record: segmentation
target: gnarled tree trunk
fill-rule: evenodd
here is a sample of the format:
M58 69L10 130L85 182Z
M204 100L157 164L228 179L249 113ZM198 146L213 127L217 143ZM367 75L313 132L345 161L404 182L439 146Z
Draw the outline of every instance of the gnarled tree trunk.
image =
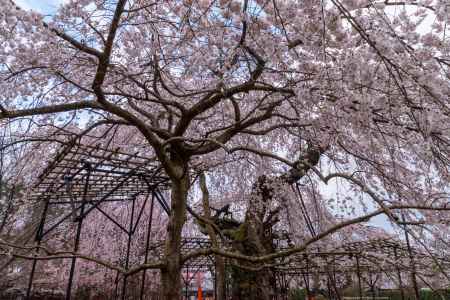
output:
M245 220L236 231L234 235L234 244L240 253L250 256L263 256L275 252L274 241L274 237L272 233L272 226L278 222L277 214L279 210L268 210L269 204L274 195L273 182L265 176L260 176L255 184L251 197ZM232 300L252 299L271 300L276 293L276 279L274 271L270 268L261 268L261 265L249 263L241 263L240 267L236 265L232 267L233 289Z
M296 168L293 168L279 177L260 176L254 184L245 220L234 232L231 237L236 250L245 255L252 256L261 256L273 253L276 251L274 244L275 237L272 231L273 226L279 221L278 216L279 208L271 209L271 203L280 191L276 188L284 185L294 183L304 176L311 167L317 164L323 149L312 147L302 156L300 156L296 163ZM233 284L233 300L254 299L271 300L276 294L276 277L273 268L262 268L259 264L242 263L242 266L233 266L232 272ZM268 260L267 264L272 263Z

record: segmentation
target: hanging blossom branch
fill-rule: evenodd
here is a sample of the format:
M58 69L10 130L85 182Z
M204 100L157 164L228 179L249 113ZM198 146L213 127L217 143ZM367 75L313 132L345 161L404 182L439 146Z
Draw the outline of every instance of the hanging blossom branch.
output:
M311 165L311 169L320 177L323 182L327 184L331 179L336 178L343 178L360 187L364 193L368 194L381 208L380 210L395 224L399 226L406 234L410 234L427 252L438 267L441 272L446 278L450 280L450 277L438 261L435 256L430 250L412 230L406 226L405 222L400 221L398 217L393 214L392 210L396 206L388 206L370 189L361 181L356 178L352 175L341 173L333 173L328 175L324 177L315 167ZM431 210L442 211L450 211L450 207L444 206L445 207L422 206L415 206L410 207L402 207L405 209Z
M46 260L62 258L78 258L96 263L105 267L119 272L125 275L131 275L147 269L160 269L164 267L164 263L157 261L136 266L127 270L109 262L92 257L83 254L70 251L53 251L43 246L22 246L11 243L0 238L0 245L6 248L0 256L14 257L14 258L30 260ZM244 255L234 252L230 252L217 247L217 246L192 252L183 256L181 261L186 262L197 257L215 254L227 258L256 263L263 263L278 258L287 257L297 253L304 252L312 244L346 227L363 222L367 222L372 218L381 214L386 214L386 209L379 209L368 214L346 221L339 223L305 242L303 245L286 250L262 256L250 256ZM450 211L450 207L438 207L414 205L392 205L386 208L392 210L410 209L423 210ZM47 255L43 256L33 255L27 255L19 253L20 250L31 251L39 249L44 251ZM203 217L201 221L206 221Z
M4 240L0 238L0 246L4 249L0 252L0 256L12 257L13 258L31 260L49 260L56 259L79 258L88 261L93 262L97 264L105 267L109 269L117 271L125 275L130 275L138 272L145 269L159 269L163 267L163 262L153 262L141 265L134 268L128 269L123 268L106 261L79 253L71 251L53 251L43 246L22 246L11 243ZM21 254L17 251L29 251L40 250L45 252L46 256Z
M218 248L214 248L196 251L183 256L183 261L187 261L195 257L216 254L229 258L246 261L254 263L258 263L272 260L272 259L289 256L293 254L305 251L310 245L346 227L356 224L369 221L372 218L378 215L387 214L386 211L406 209L426 210L445 211L450 211L450 207L438 207L414 205L391 205L377 210L365 215L349 220L340 223L326 230L305 242L303 245L286 250L267 255L259 256L248 256L233 252L228 252Z

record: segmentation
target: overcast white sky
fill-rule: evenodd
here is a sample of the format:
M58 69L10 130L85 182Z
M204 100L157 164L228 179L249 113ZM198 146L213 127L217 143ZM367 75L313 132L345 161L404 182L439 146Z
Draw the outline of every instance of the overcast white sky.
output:
M50 14L56 11L56 10L60 4L64 2L63 0L15 0L14 2L20 7L24 9L32 9L44 14Z

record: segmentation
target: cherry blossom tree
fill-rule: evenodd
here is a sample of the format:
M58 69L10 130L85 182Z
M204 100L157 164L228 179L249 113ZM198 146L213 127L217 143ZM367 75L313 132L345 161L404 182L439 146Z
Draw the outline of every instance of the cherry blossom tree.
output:
M442 225L448 201L449 163L449 41L446 32L450 7L442 0L394 1L356 0L303 1L193 0L164 2L137 0L100 1L71 0L50 17L23 10L10 0L1 0L0 28L0 119L20 128L18 123L26 121L30 126L22 130L28 142L58 143L81 127L87 136L92 128L107 125L122 127L123 133L136 136L146 147L148 157L156 156L170 180L171 213L167 225L167 237L163 260L153 266L161 269L162 299L179 299L181 290L181 268L186 261L200 255L213 254L243 261L242 268L251 269L280 257L302 251L312 244L324 246L340 240L328 237L340 230L383 213L393 225L405 230L425 247L421 230L434 230ZM236 242L233 251L222 250L218 246L184 255L179 251L188 208L206 226L210 236L221 235ZM211 203L233 204L237 216L230 226L206 212L198 213L189 207L193 183L201 172L206 172L211 195ZM360 206L369 209L353 218L342 216L325 219L335 213L323 191L325 185L333 183L342 189L340 203L344 211ZM272 287L270 272L255 272L253 280L262 284L248 293L259 299L269 299ZM272 244L277 226L291 232L292 248L278 252ZM313 212L303 221L296 211L300 206ZM51 137L41 130L53 128ZM304 197L306 205L299 204L298 197Z

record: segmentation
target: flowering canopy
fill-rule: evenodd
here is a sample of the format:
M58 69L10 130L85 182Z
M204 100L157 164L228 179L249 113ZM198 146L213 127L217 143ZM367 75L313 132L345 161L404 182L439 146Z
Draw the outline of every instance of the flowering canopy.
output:
M449 161L450 88L449 81L450 46L447 31L450 9L444 0L392 1L361 0L297 1L231 0L165 1L128 0L108 1L71 0L50 17L20 9L10 0L1 0L0 25L0 121L15 123L16 134L26 141L43 142L46 148L52 142L66 142L73 135L89 135L103 126L121 129L115 133L134 138L127 147L146 149L148 156L156 155L172 182L171 203L173 212L168 223L167 274L180 269L179 249L189 188L199 172L207 170L213 201L224 203L244 203L235 207L254 229L286 208L284 225L291 222L290 232L296 244L304 244L306 227L299 215L288 209L297 205L290 185L297 182L310 210L316 206L316 218L333 215L336 211L323 192L323 183L339 182L341 198L338 204L345 210L357 207L378 208L394 225L410 224L411 235L417 223L426 224L413 236L437 247L444 247L449 234L443 228L444 211L435 211L448 203ZM316 230L324 233L339 222L340 218L316 226ZM165 283L178 277L162 274ZM368 220L361 216L352 223ZM260 248L258 255L269 254Z

